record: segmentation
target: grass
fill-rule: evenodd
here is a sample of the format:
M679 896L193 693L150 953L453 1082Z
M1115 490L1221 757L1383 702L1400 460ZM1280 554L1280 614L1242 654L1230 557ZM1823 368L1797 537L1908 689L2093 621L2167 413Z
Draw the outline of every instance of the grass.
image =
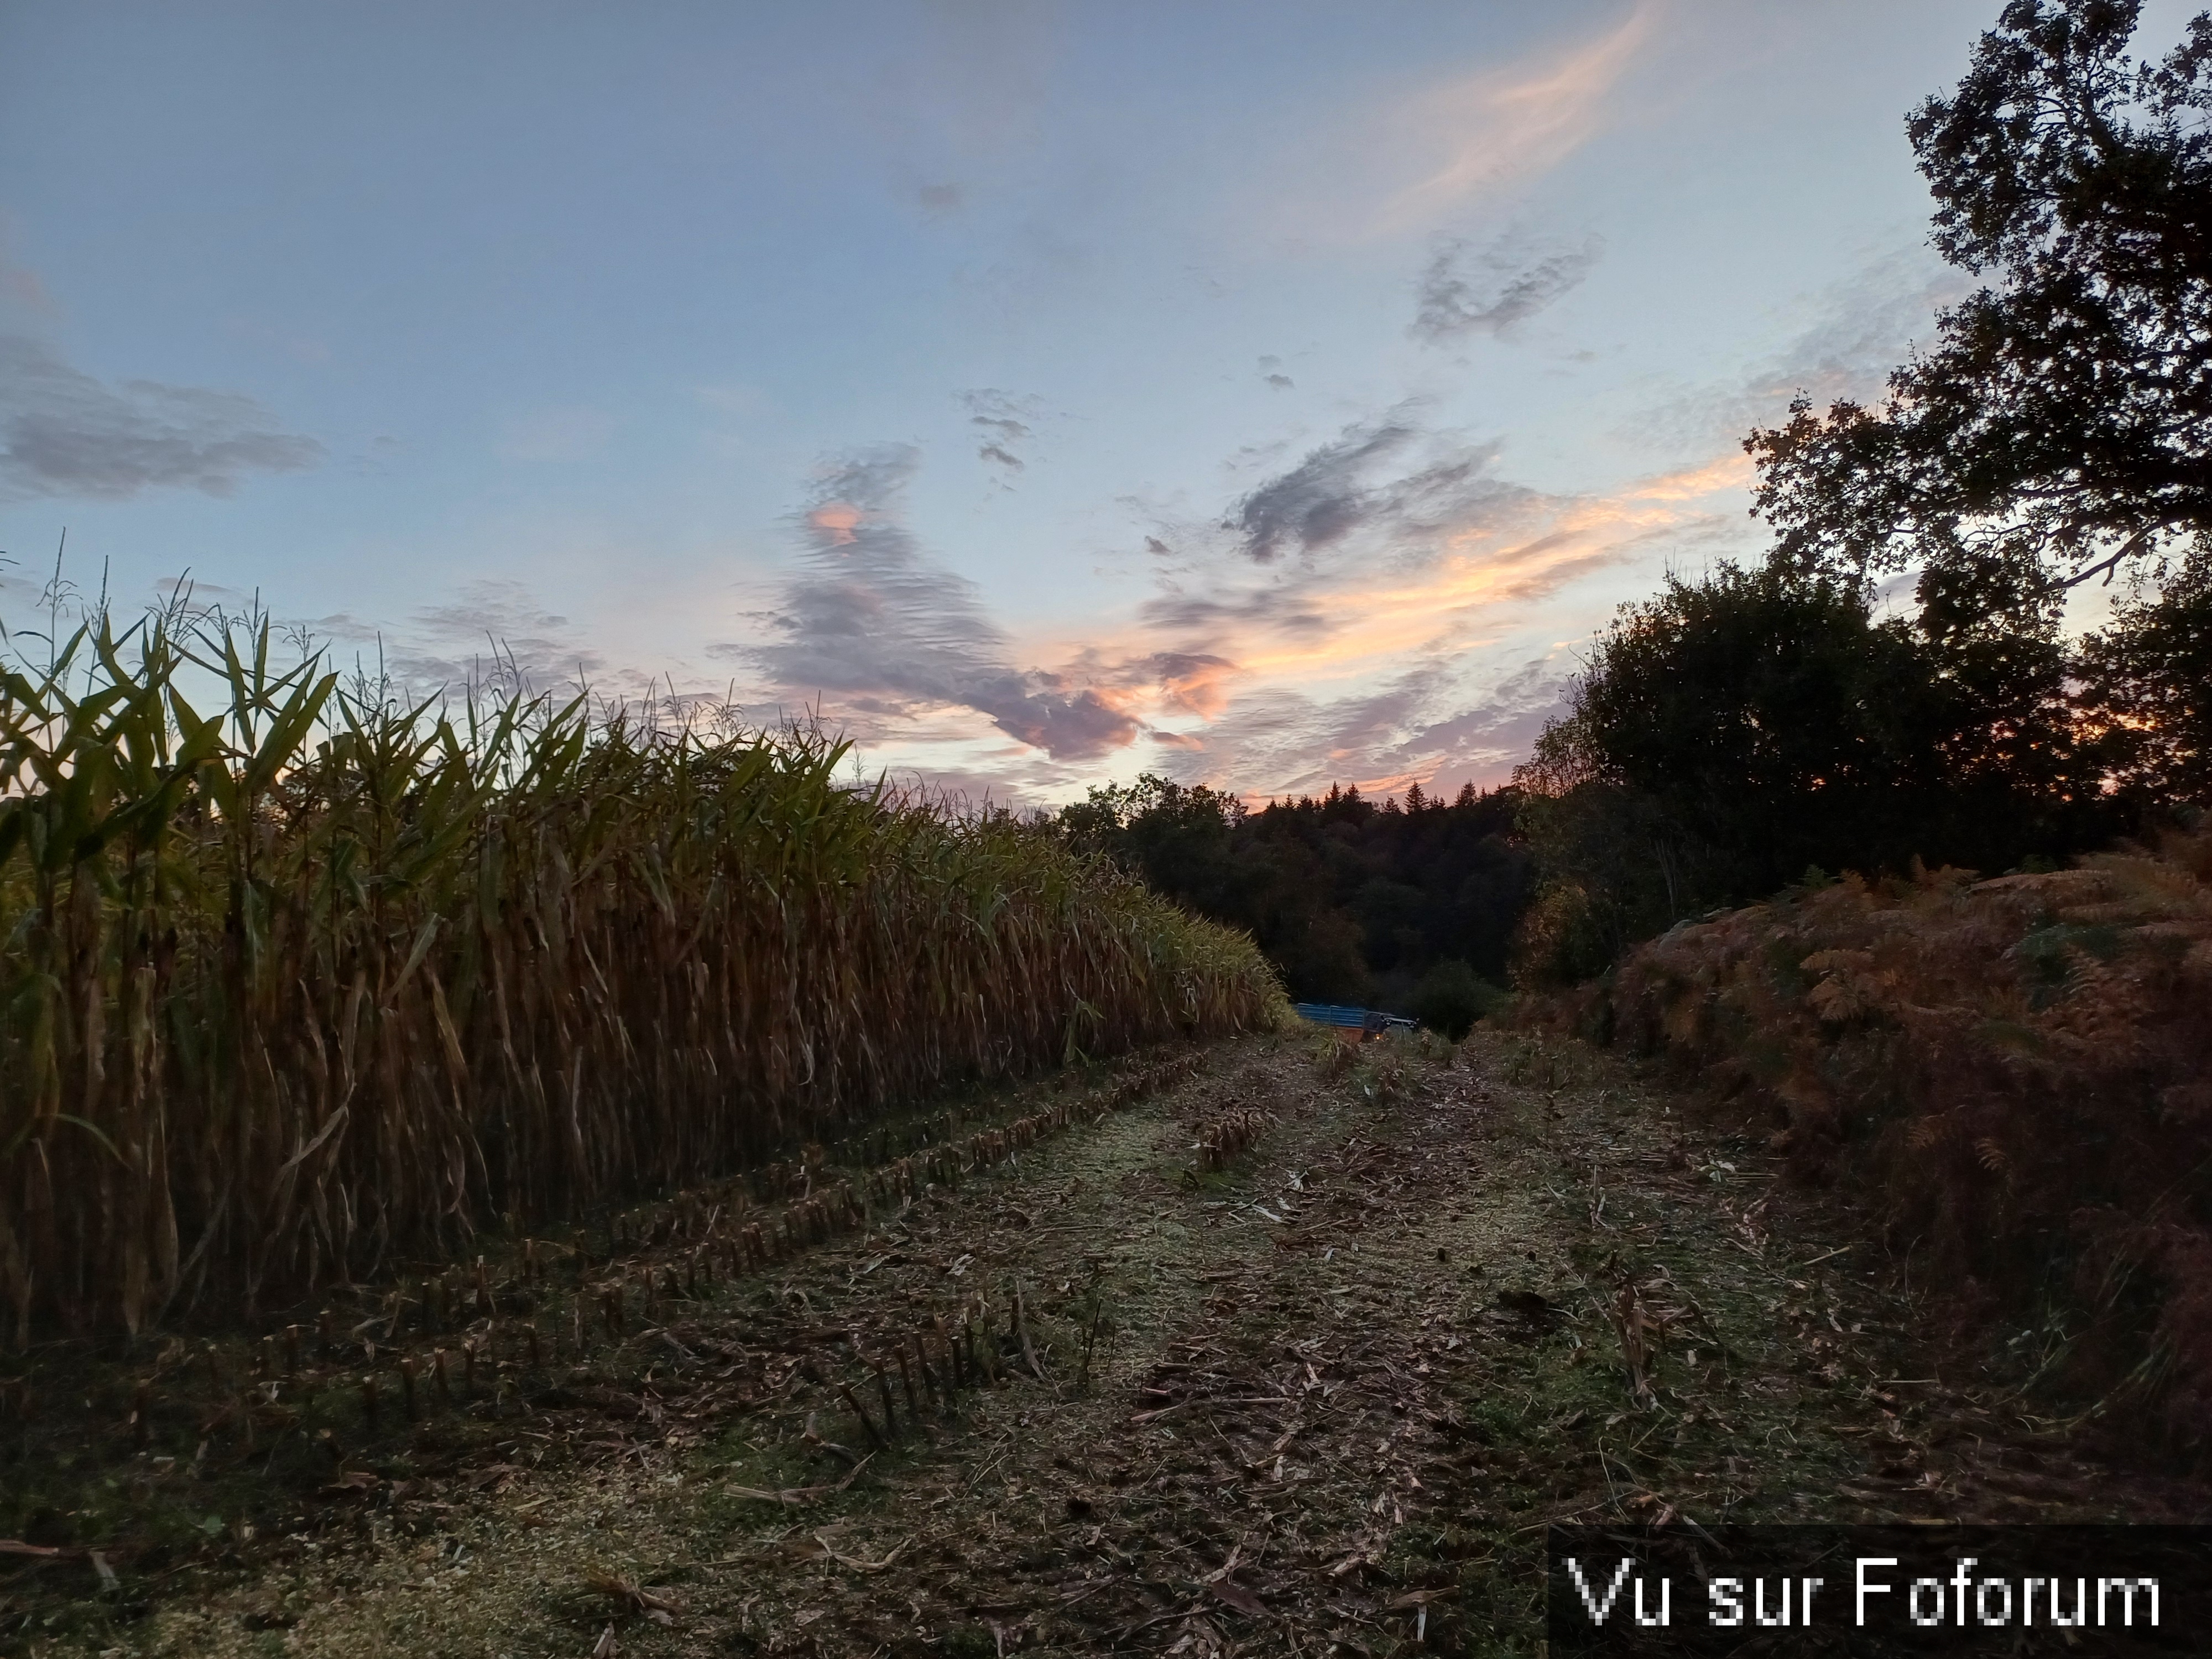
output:
M158 616L121 631L99 613L33 666L18 653L0 665L0 1295L16 1341L145 1333L189 1316L251 1322L323 1291L466 1257L485 1230L517 1232L854 1133L893 1107L963 1079L992 1079L1171 1036L1252 1030L1278 1018L1280 990L1247 939L1196 920L1000 813L966 814L839 780L847 747L806 730L763 732L693 719L674 726L520 694L410 703L337 675L319 656L276 661L270 628Z

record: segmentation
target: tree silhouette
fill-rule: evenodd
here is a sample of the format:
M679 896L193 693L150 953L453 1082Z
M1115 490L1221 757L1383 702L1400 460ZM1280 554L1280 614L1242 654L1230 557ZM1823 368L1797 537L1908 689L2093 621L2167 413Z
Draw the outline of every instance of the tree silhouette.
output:
M1922 602L1938 615L2047 614L2066 587L2203 544L2212 522L2212 15L2197 16L2163 60L2138 63L2128 54L2141 0L2014 0L1977 46L1969 71L1950 98L1931 98L1910 117L1908 134L1937 202L1933 241L1947 260L1994 281L1941 318L1935 347L1895 370L1879 407L1840 401L1820 416L1801 398L1785 423L1746 440L1761 472L1757 508L1779 530L1779 555L1802 566L1849 573L1920 568Z

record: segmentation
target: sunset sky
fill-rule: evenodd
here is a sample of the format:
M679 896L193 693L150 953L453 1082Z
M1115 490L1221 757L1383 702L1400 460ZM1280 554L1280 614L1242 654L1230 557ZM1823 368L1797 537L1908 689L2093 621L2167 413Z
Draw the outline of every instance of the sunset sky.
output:
M1907 108L1955 80L1997 0L1494 0L732 4L93 4L0 0L0 619L27 628L66 526L69 577L136 609L188 574L200 600L266 606L421 687L465 678L498 649L549 688L584 678L610 697L729 693L757 720L811 709L860 741L864 763L1021 805L1151 769L1254 794L1502 782L1557 703L1594 629L1662 574L1759 550L1740 439L1792 396L1871 392L1960 284L1924 246L1928 201L1902 131ZM2146 16L2146 41L2173 39L2178 6Z

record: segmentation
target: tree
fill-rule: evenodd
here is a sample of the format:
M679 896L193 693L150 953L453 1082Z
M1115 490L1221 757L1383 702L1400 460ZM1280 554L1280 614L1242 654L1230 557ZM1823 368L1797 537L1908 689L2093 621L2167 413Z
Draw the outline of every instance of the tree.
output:
M1900 618L1876 621L1865 584L1775 561L1752 571L1725 565L1698 583L1671 577L1658 596L1623 608L1574 687L1570 714L1548 727L1516 780L1525 793L1522 823L1546 878L1522 940L1534 978L1576 978L1597 971L1627 944L1712 906L1760 899L1815 866L1873 872L1905 868L1912 859L2001 870L2027 854L2069 851L2110 833L2109 806L2074 744L2056 635L2015 632L1995 642Z
M1839 401L1821 416L1801 397L1785 423L1746 440L1760 472L1756 508L1780 531L1778 553L1804 567L1847 573L1919 568L1921 599L1937 622L2049 615L2067 587L2141 563L2151 567L2212 538L2212 15L2197 16L2163 60L2138 63L2128 55L2141 0L2013 0L1976 49L1969 71L1950 98L1931 98L1909 118L1909 138L1937 202L1933 242L1948 261L1995 281L1940 317L1934 348L1894 371L1878 408Z
M2077 665L2082 713L2117 790L2154 807L2185 803L2212 807L2212 559L2199 556L2186 562L2157 588L2146 582L2114 605L2111 623L2083 641Z
M1425 1026L1455 1042L1463 1040L1477 1020L1492 1012L1504 998L1502 990L1482 981L1466 962L1452 959L1438 963L1425 975L1408 998L1409 1012Z
M1078 848L1114 858L1171 899L1207 917L1249 930L1298 1000L1400 1006L1434 963L1457 958L1476 974L1503 978L1509 945L1534 884L1530 858L1512 833L1518 801L1506 791L1486 795L1467 787L1449 805L1425 795L1419 810L1389 811L1334 785L1322 799L1279 800L1249 812L1235 796L1148 775L1132 785L1093 787L1085 801L1060 810L1051 827Z

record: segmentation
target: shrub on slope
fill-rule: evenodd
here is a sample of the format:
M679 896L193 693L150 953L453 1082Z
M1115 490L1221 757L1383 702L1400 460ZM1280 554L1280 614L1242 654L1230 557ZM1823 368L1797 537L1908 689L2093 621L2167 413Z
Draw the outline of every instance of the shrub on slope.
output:
M1797 1174L1844 1182L1875 1197L1895 1246L1912 1251L1916 1283L1931 1270L2017 1319L2061 1322L2071 1382L2094 1395L2155 1401L2176 1438L2198 1445L2212 1417L2212 832L2172 838L2161 851L2106 854L2061 872L1979 881L1954 870L1873 885L1853 878L1676 929L1633 951L1601 994L1618 1038L1703 1069L1716 1083L1770 1107Z

